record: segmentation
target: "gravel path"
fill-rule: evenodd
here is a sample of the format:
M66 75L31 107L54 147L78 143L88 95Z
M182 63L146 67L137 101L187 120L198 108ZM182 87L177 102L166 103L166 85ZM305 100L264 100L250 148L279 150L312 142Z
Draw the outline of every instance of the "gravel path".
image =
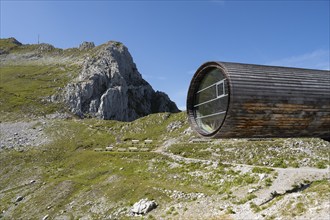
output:
M271 187L261 190L256 193L259 199L256 202L257 206L268 202L275 196L279 195L283 195L293 190L298 187L302 189L308 185L308 183L319 180L330 179L330 169L321 169L306 167L299 168L272 168L278 172L278 177L274 181Z

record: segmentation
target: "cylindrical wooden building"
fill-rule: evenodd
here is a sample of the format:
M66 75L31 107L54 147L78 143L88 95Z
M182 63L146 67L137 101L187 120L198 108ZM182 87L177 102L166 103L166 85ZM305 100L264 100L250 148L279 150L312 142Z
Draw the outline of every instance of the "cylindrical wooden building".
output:
M194 130L202 136L216 138L253 138L286 137L318 137L330 140L330 71L294 68L233 63L223 62L207 62L200 67L192 78L187 97L187 112L190 124Z

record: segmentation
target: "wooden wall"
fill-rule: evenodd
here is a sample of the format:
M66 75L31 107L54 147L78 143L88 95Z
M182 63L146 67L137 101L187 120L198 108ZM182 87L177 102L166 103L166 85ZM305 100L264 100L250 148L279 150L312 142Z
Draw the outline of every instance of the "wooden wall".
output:
M198 85L198 79L205 72L204 70L212 66L222 69L229 81L229 104L227 113L224 122L217 132L210 135L205 134L203 135L219 138L252 138L275 137L318 137L330 139L330 71L293 68L268 66L245 64L222 62L209 62L204 64L198 69L193 78L188 92L187 109L189 120L194 130L201 133L194 122L194 113L192 105L195 90Z

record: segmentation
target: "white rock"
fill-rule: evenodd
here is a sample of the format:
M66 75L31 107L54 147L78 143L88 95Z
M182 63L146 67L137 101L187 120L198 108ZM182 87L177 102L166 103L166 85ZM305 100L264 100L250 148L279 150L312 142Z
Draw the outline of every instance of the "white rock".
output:
M141 199L140 201L134 204L131 210L131 212L135 215L143 215L149 212L157 207L157 203L154 201L150 201L147 199Z
M256 191L258 189L252 188L248 190L248 193L252 193Z

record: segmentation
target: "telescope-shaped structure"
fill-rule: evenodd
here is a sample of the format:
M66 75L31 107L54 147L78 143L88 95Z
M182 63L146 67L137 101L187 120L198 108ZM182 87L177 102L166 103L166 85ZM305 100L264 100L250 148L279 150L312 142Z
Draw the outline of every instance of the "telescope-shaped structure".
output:
M218 138L264 138L311 137L318 137L330 141L330 71L258 65L223 62L206 62L196 72L191 81L187 98L187 113L191 127L199 134L205 137Z

